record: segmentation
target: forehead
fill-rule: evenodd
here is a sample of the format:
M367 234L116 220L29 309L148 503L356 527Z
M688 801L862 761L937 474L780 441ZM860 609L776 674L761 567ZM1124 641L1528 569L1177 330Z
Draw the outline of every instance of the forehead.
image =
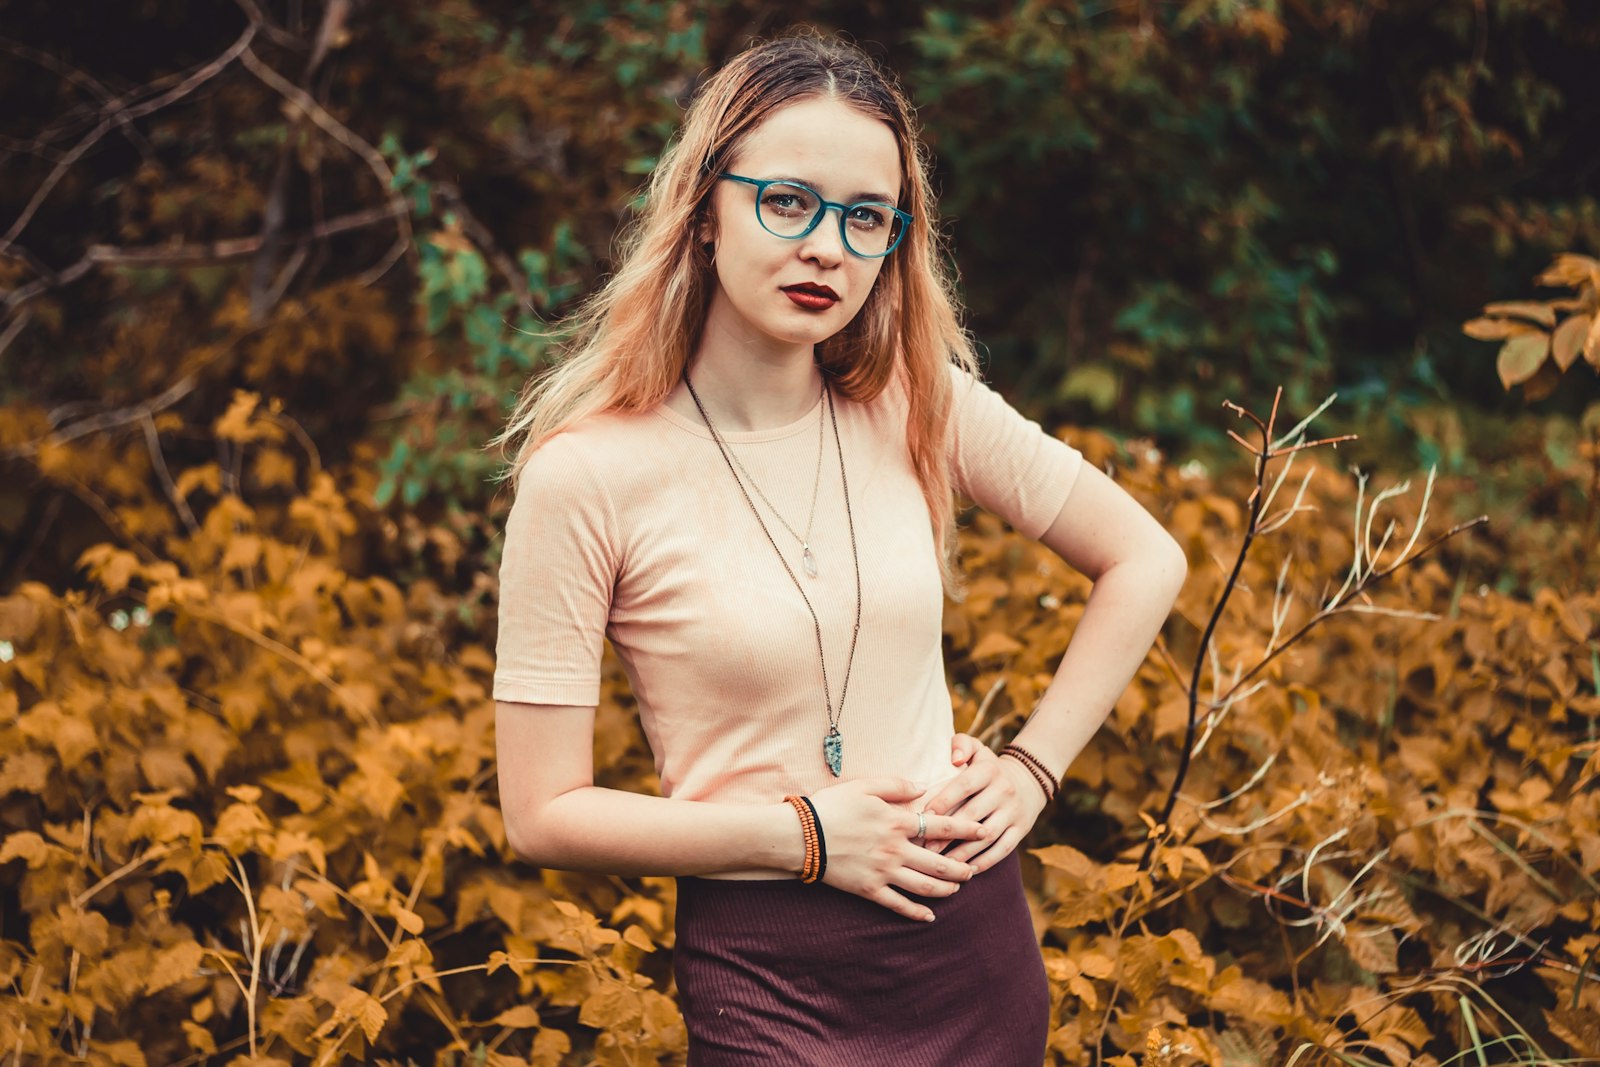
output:
M818 97L787 104L770 114L751 134L732 161L732 168L748 176L764 178L787 177L805 180L828 197L842 197L864 192L882 192L898 197L902 179L898 148L893 131L886 123L834 98Z

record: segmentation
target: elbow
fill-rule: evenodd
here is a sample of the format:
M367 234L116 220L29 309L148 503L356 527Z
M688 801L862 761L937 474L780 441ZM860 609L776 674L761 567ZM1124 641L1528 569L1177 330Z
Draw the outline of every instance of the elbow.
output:
M1188 576L1188 560L1186 552L1176 539L1169 533L1164 537L1161 568L1162 573L1166 576L1170 602L1175 602Z
M565 851L561 846L561 836L550 824L551 820L537 812L518 811L503 807L504 828L507 845L517 859L533 866L544 868L564 868Z

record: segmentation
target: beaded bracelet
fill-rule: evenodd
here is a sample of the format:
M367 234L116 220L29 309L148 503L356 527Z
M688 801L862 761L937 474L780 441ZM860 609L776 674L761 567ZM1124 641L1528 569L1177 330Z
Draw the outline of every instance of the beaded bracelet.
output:
M822 866L820 828L814 809L806 798L794 795L788 795L783 798L795 810L800 822L805 846L805 851L801 872L801 881L808 884L813 883L820 878Z
M827 865L827 855L825 839L821 822L809 797L801 796L801 799L805 804L810 813L817 843L817 862L814 881L821 881L825 876Z
M1008 744L1000 751L1002 756L1010 755L1024 766L1034 778L1044 793L1047 804L1055 799L1056 781L1054 776L1040 759L1026 749L1014 744Z

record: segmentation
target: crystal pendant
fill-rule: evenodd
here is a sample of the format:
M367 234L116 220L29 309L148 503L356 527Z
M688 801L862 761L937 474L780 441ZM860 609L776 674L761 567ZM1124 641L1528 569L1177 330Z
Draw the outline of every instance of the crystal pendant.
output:
M824 736L823 747L826 762L833 777L839 777L842 772L842 736L835 726L830 726L829 732Z
M805 545L803 555L803 567L807 575L812 578L818 577L818 568L816 559L809 545Z

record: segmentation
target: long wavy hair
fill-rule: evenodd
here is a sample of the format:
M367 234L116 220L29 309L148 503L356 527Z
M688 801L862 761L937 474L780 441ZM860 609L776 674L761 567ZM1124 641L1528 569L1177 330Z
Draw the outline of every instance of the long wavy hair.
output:
M553 436L593 413L646 411L662 403L674 388L701 338L714 281L713 264L703 236L713 184L754 130L773 112L791 103L818 97L832 98L886 123L895 135L903 179L899 206L913 217L902 243L887 259L861 311L845 328L816 347L817 362L837 390L854 402L871 402L898 376L907 400L906 444L928 507L945 591L959 597L961 585L954 566L955 512L945 447L952 396L948 365L953 362L976 374L977 362L970 338L962 327L954 284L936 229L927 158L910 104L893 80L862 50L839 38L807 33L761 41L734 57L703 85L689 108L679 135L652 172L643 208L626 234L617 270L569 319L563 359L525 386L507 426L493 443L515 449L509 475L515 480L531 453Z

